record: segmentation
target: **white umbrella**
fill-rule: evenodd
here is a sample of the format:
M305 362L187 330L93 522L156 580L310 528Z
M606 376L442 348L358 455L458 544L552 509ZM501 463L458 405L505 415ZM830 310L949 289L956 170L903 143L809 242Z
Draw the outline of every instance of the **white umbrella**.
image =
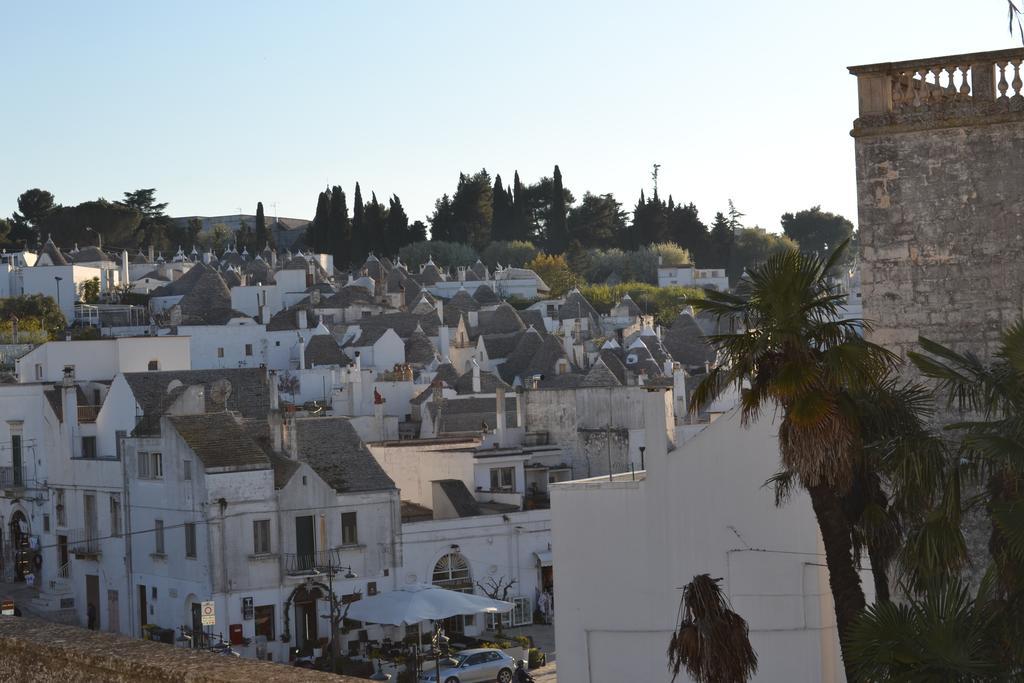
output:
M348 605L347 618L372 623L394 625L410 625L429 620L434 621L460 615L483 613L505 613L515 608L512 603L467 593L458 592L427 584L414 584L359 600Z

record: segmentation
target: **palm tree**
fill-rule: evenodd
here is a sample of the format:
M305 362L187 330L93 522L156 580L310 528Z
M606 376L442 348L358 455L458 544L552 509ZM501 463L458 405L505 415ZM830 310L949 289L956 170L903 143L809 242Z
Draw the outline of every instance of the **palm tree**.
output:
M896 358L883 348L864 340L860 333L867 325L863 320L842 320L839 308L845 298L828 279L828 271L841 260L846 245L845 241L827 260L793 250L775 254L748 273L732 293L706 291L706 298L687 301L695 308L738 323L738 332L710 336L709 341L718 348L721 362L710 370L691 396L688 409L694 413L730 386L740 386L740 409L743 422L749 423L771 407L781 416L778 434L784 484L797 484L808 491L821 533L848 679L853 680L846 651L846 634L866 603L857 567L854 525L844 504L863 476L864 435L855 395L877 391L895 365ZM863 502L872 500L871 490L858 496Z
M716 579L707 574L700 574L684 587L680 608L680 625L672 637L668 648L669 666L674 682L683 666L696 683L742 683L750 679L757 671L757 657L749 641L749 629L746 621L732 609L720 586L721 579Z

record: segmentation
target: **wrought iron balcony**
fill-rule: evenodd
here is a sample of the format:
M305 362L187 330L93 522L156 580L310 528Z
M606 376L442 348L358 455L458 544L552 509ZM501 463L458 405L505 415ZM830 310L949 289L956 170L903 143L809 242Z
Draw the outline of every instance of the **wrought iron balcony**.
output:
M24 471L22 467L4 466L0 466L0 489L17 489L25 487L25 482Z
M339 573L340 569L348 570L348 565L342 562L341 548L303 553L284 553L285 572L291 576L311 576L321 574L327 574L332 572Z
M88 528L69 529L68 536L68 543L70 551L77 556L99 556L101 553L100 534L96 529Z

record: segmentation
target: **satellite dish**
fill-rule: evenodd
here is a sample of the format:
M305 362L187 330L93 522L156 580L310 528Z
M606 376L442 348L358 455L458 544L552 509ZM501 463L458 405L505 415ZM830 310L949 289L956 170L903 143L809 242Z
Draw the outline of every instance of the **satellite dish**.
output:
M232 388L231 383L225 379L221 379L212 383L210 390L210 397L214 404L226 409L226 404L231 394Z

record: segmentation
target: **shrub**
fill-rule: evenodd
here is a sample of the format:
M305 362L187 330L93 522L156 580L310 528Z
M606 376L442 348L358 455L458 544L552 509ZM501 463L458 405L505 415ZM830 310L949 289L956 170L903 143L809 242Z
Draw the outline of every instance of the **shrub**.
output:
M477 252L469 245L461 243L430 240L411 243L400 248L398 253L402 261L410 270L417 269L431 258L438 267L442 268L473 265L478 259Z
M656 325L670 325L685 306L685 299L689 297L703 297L703 290L698 288L688 288L679 286L659 287L644 282L628 282L617 285L585 285L580 287L580 291L591 303L599 313L606 314L628 293L637 305L647 313L654 316Z
M503 266L522 267L534 258L540 252L533 243L526 241L496 241L487 245L481 252L481 259L488 268L494 269L498 263Z
M562 296L578 283L579 278L569 267L564 255L551 255L540 253L524 266L534 271L550 288L550 296L556 298Z
M538 648L534 647L529 649L527 658L528 664L528 668L535 669L541 666L544 666L546 662L546 655Z

